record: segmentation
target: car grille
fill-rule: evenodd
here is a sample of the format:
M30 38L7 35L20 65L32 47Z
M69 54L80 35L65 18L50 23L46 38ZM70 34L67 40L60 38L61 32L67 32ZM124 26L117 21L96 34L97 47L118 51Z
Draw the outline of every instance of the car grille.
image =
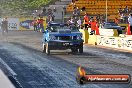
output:
M69 40L73 39L69 36L63 36L58 38L60 39L58 40Z

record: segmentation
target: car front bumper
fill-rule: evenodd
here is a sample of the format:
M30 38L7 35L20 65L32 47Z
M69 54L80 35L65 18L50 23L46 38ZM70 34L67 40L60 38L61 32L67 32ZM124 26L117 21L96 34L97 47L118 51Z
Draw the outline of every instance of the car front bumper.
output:
M71 49L73 47L78 47L84 42L81 40L77 41L50 41L48 42L50 50L60 50Z

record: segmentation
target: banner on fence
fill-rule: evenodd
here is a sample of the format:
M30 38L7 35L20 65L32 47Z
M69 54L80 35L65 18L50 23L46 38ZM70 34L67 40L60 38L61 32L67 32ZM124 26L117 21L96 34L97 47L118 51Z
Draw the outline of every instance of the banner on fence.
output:
M20 18L20 30L33 30L33 24L32 26L33 18Z
M132 50L132 38L124 37L125 38L118 37L114 37L102 36L98 36L97 39L97 44L100 45L106 46L110 47L117 48L125 49Z
M19 18L7 18L8 22L8 30L19 30ZM1 23L4 18L0 18L0 25Z

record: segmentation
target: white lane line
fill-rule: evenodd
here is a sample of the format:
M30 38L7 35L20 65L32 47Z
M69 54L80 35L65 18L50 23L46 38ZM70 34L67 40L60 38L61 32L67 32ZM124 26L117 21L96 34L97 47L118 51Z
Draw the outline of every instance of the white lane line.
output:
M2 59L1 57L0 60L0 61L7 69L13 76L17 76L17 74L5 63Z

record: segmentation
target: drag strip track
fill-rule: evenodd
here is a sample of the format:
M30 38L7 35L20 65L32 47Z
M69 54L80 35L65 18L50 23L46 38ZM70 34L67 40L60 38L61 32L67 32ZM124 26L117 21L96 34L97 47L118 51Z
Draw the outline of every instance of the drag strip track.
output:
M24 88L107 88L105 87L112 88L131 88L131 84L92 84L80 85L76 83L76 81L75 77L76 71L79 65L79 64L74 63L74 62L68 61L64 58L73 59L80 56L84 59L87 59L83 56L85 55L69 55L65 54L59 55L54 55L48 56L39 51L23 45L16 43L11 44L9 43L3 43L5 44L0 44L1 45L0 50L0 59L1 57L6 64L17 74L16 77L19 82L22 86ZM88 72L93 74L97 73L101 73L99 71L95 71L98 70L90 67L88 69L86 66L86 68ZM91 53L91 57L95 58L95 57L94 53L93 56ZM96 56L96 58L100 58L100 56ZM76 58L75 60L77 60Z
M80 66L84 66L89 75L90 74L128 74L132 75L132 54L128 52L120 52L113 50L85 45L84 46L84 54L77 54L75 55L68 53L70 51L54 51L48 57L46 54L42 53L42 43L41 41L42 37L42 33L31 31L9 31L9 33L7 39L2 39L4 38L0 37L0 67L10 79L11 76L11 82L13 78L13 82L15 84L16 88L20 88L17 86L21 86L24 88L132 88L132 82L129 84L91 84L81 85L77 84L76 79L76 71L79 65Z

